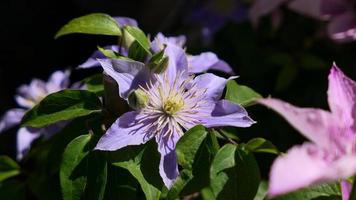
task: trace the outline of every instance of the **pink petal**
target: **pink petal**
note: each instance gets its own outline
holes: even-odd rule
[[[259,103],[264,105],[272,109],[278,113],[283,117],[296,129],[303,135],[315,143],[321,146],[329,146],[330,144],[329,136],[331,135],[331,127],[334,123],[333,116],[328,112],[320,109],[308,108],[299,108],[294,106],[290,104],[277,99],[269,98],[267,99],[258,100]]]
[[[356,83],[345,75],[338,67],[334,64],[330,72],[329,77],[328,100],[329,105],[333,115],[336,115],[338,119],[344,123],[348,127],[352,127],[355,131],[355,121],[354,123],[355,118],[356,98]]]
[[[346,181],[341,181],[340,186],[341,184],[342,200],[349,200],[349,198],[352,188],[352,184]]]
[[[320,5],[322,0],[293,0],[288,4],[288,8],[298,13],[311,17],[318,19],[322,19],[322,17],[320,11]]]
[[[324,154],[320,148],[313,144],[308,143],[301,146],[296,146],[292,148],[288,151],[286,155],[281,156],[276,159],[272,166],[270,174],[270,179],[268,193],[270,197],[278,196],[279,195],[294,191],[299,189],[330,180],[330,176],[329,178],[328,175],[330,163],[324,160]]]
[[[347,42],[352,41],[356,39],[356,19],[353,14],[352,12],[347,12],[343,14],[335,16],[331,21],[328,26],[328,31],[329,37],[336,41],[341,42]]]
[[[347,0],[323,0],[321,1],[320,10],[322,15],[329,17],[342,14],[343,13],[347,10],[348,6],[349,6]]]

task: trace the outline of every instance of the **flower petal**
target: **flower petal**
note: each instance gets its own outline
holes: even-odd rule
[[[338,15],[339,15],[345,12],[348,8],[348,2],[344,0],[322,0],[321,3],[320,8],[321,14],[327,17]]]
[[[328,26],[328,31],[329,37],[339,42],[347,42],[352,41],[356,39],[356,19],[353,14],[352,12],[346,12],[346,13],[339,15],[335,16],[330,22]]]
[[[165,54],[169,59],[168,67],[164,73],[167,77],[171,84],[173,84],[176,79],[178,75],[183,77],[180,77],[180,79],[184,79],[184,76],[188,76],[188,63],[187,58],[185,52],[182,48],[172,44],[168,43],[166,48],[165,50]]]
[[[161,157],[159,167],[159,172],[163,181],[165,185],[168,189],[171,188],[179,174],[177,160],[177,158],[175,150],[176,144],[179,140],[180,136],[177,131],[173,126],[173,132],[172,134],[167,136],[162,132],[166,132],[168,128],[167,127],[163,128],[161,134],[156,135],[156,141],[158,145],[158,150],[161,155]]]
[[[31,145],[32,142],[40,136],[40,129],[30,128],[20,128],[17,133],[17,159],[20,160],[27,154],[30,149]]]
[[[341,184],[341,188],[342,200],[349,200],[349,197],[352,190],[352,184],[347,181],[341,181],[340,186]]]
[[[299,108],[294,106],[290,104],[277,99],[270,98],[258,100],[259,103],[268,107],[272,109],[278,113],[283,117],[296,129],[303,135],[315,143],[324,146],[328,146],[332,143],[330,141],[332,130],[335,130],[331,127],[335,125],[335,121],[332,115],[328,112],[320,109],[308,108]]]
[[[105,73],[111,77],[117,82],[119,89],[119,94],[121,98],[127,99],[129,92],[134,89],[137,89],[140,83],[144,83],[148,81],[150,77],[150,73],[143,63],[135,61],[123,60],[118,59],[112,60],[108,59],[98,60],[103,68]]]
[[[195,84],[198,88],[200,88],[207,91],[205,93],[206,99],[215,101],[220,99],[228,80],[234,79],[238,77],[236,76],[231,77],[228,79],[226,79],[215,75],[211,73],[205,73],[194,78],[194,79],[191,84]]]
[[[212,110],[208,114],[211,116],[206,117],[202,117],[200,120],[203,125],[209,128],[212,127],[228,126],[243,127],[248,127],[255,123],[248,115],[248,114],[244,108],[227,100],[221,100],[215,104]],[[210,111],[202,111],[204,112],[208,112]]]
[[[231,67],[224,61],[219,59],[214,53],[210,52],[204,52],[200,54],[195,56],[188,56],[188,62],[189,72],[192,73],[201,73],[209,70],[212,69],[225,72],[228,73],[233,73],[233,71]]]
[[[355,82],[349,78],[334,64],[330,72],[329,77],[328,100],[330,108],[333,114],[337,116],[341,120],[339,121],[345,122],[346,127],[351,127],[356,132],[356,125],[355,121],[356,117],[355,108],[356,110],[356,82]]]
[[[69,69],[64,71],[55,71],[50,77],[47,83],[46,82],[46,87],[47,93],[53,93],[63,89],[68,88],[70,81],[69,79],[70,73]]]
[[[23,109],[14,108],[7,111],[2,117],[0,121],[0,133],[7,130],[20,123],[23,116],[24,116],[25,112],[25,110]]]
[[[184,35],[180,35],[175,37],[166,37],[161,33],[159,32],[151,43],[151,49],[155,52],[157,53],[158,52],[164,48],[164,45],[171,44],[171,45],[175,45],[179,47],[183,47],[184,46],[186,41],[186,37]]]
[[[249,13],[251,21],[254,26],[257,26],[260,18],[271,13],[288,0],[255,0],[253,4],[250,8],[250,9]]]
[[[322,0],[311,0],[313,1],[307,0],[293,0],[288,4],[288,8],[298,13],[311,17],[318,19],[322,19],[321,13],[320,11],[321,1],[324,1]]]
[[[116,20],[120,27],[127,26],[132,26],[137,27],[138,25],[138,24],[136,20],[132,18],[119,16],[114,16],[116,17],[112,17]]]
[[[137,145],[145,143],[154,136],[148,132],[147,126],[149,126],[152,121],[145,121],[142,123],[138,122],[143,116],[139,116],[139,112],[133,111],[135,112],[128,112],[124,114],[115,121],[107,131],[100,139],[98,143],[94,149],[108,151],[114,151],[130,145]]]
[[[272,197],[287,193],[296,190],[316,184],[322,183],[333,179],[333,175],[331,169],[331,164],[324,158],[325,154],[320,148],[313,144],[307,143],[301,146],[296,146],[292,148],[288,151],[286,155],[282,155],[275,160],[272,166],[270,174],[270,179],[268,193],[270,197]]]
[[[99,63],[98,59],[104,59],[106,58],[104,54],[101,51],[97,50],[85,61],[85,62],[78,66],[79,69],[86,69],[94,67],[99,67],[100,65],[100,61]],[[110,49],[116,52],[118,52],[118,46],[116,45],[110,45],[112,46],[107,46],[103,48],[106,49]],[[126,57],[127,53],[127,50],[121,49],[124,50],[123,53]]]

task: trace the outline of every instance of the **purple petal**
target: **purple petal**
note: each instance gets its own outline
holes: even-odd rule
[[[347,12],[345,13],[337,16],[332,19],[328,26],[328,31],[329,37],[337,41],[342,42],[347,42],[352,41],[356,39],[356,19],[353,14],[352,12]]]
[[[340,186],[341,184],[341,188],[342,200],[349,200],[349,197],[352,190],[352,184],[347,181],[341,181]]]
[[[169,130],[168,129],[166,125],[166,128],[163,128],[162,132],[156,136],[156,141],[158,145],[158,151],[160,152],[161,156],[159,167],[159,172],[164,183],[167,188],[170,189],[174,183],[176,179],[179,174],[177,160],[177,158],[175,150],[176,144],[179,140],[180,136],[175,128],[173,128],[173,133],[167,137],[164,137],[167,135],[162,133]]]
[[[47,83],[46,82],[46,87],[47,93],[53,93],[63,89],[68,88],[70,81],[69,79],[70,73],[69,69],[64,71],[55,71],[50,77]]]
[[[209,70],[212,69],[225,72],[228,73],[233,73],[232,69],[226,62],[219,59],[214,53],[210,52],[204,52],[199,55],[193,56],[188,56],[188,60],[189,72],[192,73],[201,73]]]
[[[215,75],[211,73],[207,73],[198,76],[193,80],[192,84],[195,84],[197,87],[203,89],[201,90],[206,90],[205,94],[206,98],[207,99],[215,101],[220,99],[226,85],[227,81],[232,79],[237,78],[236,76],[226,79]]]
[[[286,155],[281,156],[276,159],[271,168],[269,186],[268,193],[270,197],[272,197],[283,194],[306,187],[316,184],[322,183],[333,179],[333,175],[330,170],[330,163],[325,159],[327,156],[324,152],[315,145],[308,143],[301,146],[296,146],[292,148],[288,151]]]
[[[97,50],[85,61],[85,62],[78,66],[79,69],[86,69],[94,67],[99,67],[100,65],[100,61],[99,63],[98,59],[104,59],[106,58],[104,54],[101,51]],[[110,45],[112,46],[107,46],[103,48],[106,49],[110,49],[116,52],[118,52],[118,46],[116,45]],[[127,50],[122,49],[123,55],[127,56]]]
[[[343,0],[322,0],[321,3],[320,8],[321,14],[327,17],[331,17],[342,14],[343,13],[347,11],[348,7],[349,6],[347,1]]]
[[[143,120],[143,122],[138,122],[144,116],[140,116],[138,112],[127,112],[117,119],[100,139],[95,149],[99,150],[110,151],[114,151],[130,145],[137,145],[145,143],[153,137],[153,135],[148,133],[147,125],[148,127],[152,121],[146,121],[146,125]]]
[[[255,0],[253,4],[250,9],[249,13],[251,21],[254,26],[257,26],[260,18],[271,13],[288,0]]]
[[[183,47],[184,46],[186,41],[186,37],[184,35],[180,35],[175,37],[165,37],[162,33],[158,33],[154,39],[151,43],[151,48],[153,51],[154,52],[158,52],[164,48],[164,45],[171,44],[171,45],[175,45],[179,47]]]
[[[187,58],[185,52],[182,48],[175,45],[169,44],[167,44],[167,46],[165,50],[165,54],[169,59],[168,67],[164,73],[172,85],[177,78],[179,75],[181,80],[185,78],[180,76],[187,76],[188,76],[188,63]]]
[[[212,127],[230,126],[239,127],[248,127],[255,123],[248,115],[248,114],[244,108],[238,105],[226,100],[221,100],[215,104],[212,110],[207,114],[211,115],[207,117],[202,117],[200,120],[203,125],[209,128]],[[210,111],[206,111],[204,112],[208,112]]]
[[[150,77],[150,74],[147,67],[143,63],[135,61],[123,60],[117,59],[113,60],[107,59],[102,60],[98,60],[103,68],[105,73],[114,79],[118,83],[120,97],[127,99],[129,92],[134,89],[137,89],[140,84],[148,81]]]
[[[138,27],[138,24],[136,20],[132,18],[127,17],[115,16],[114,19],[116,20],[120,27],[127,26],[131,26]]]
[[[20,160],[27,154],[30,149],[31,145],[32,142],[40,136],[40,129],[28,128],[20,128],[17,133],[17,159]]]
[[[293,0],[288,4],[288,8],[298,13],[311,17],[318,19],[322,19],[321,10],[320,12],[321,1],[324,1],[322,0]]]
[[[23,109],[14,108],[7,111],[2,117],[0,121],[0,133],[7,130],[20,123],[21,120],[25,113],[25,110]]]
[[[46,83],[41,80],[37,79],[33,79],[29,85],[22,85],[17,89],[17,93],[18,93],[15,97],[17,103],[21,106],[25,108],[31,108],[39,101],[48,94],[46,87]]]
[[[287,103],[277,99],[269,98],[267,99],[258,100],[259,103],[268,107],[272,109],[278,113],[283,117],[296,129],[302,134],[309,139],[315,143],[326,147],[330,145],[330,139],[332,131],[336,128],[332,126],[337,126],[335,123],[336,120],[333,117],[329,112],[320,109],[308,108],[299,108]]]
[[[345,75],[334,63],[331,69],[329,76],[328,100],[330,108],[333,114],[337,116],[340,121],[344,122],[347,127],[351,127],[356,132],[356,126],[355,122],[356,116],[355,110],[356,112],[356,83]]]

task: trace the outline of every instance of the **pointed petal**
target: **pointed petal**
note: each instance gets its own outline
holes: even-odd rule
[[[349,200],[349,197],[352,190],[352,184],[347,181],[341,181],[340,186],[341,184],[341,188],[342,200]]]
[[[322,17],[320,9],[321,3],[322,0],[312,0],[314,1],[306,0],[293,0],[288,4],[288,8],[298,13],[311,17],[318,19],[322,19],[324,17]]]
[[[132,26],[137,27],[138,25],[137,21],[136,20],[132,18],[119,16],[115,16],[114,19],[116,20],[120,27],[127,26]]]
[[[145,116],[140,116],[139,113],[134,111],[135,112],[128,112],[124,114],[115,121],[107,131],[100,139],[98,143],[94,149],[108,151],[114,151],[130,145],[137,145],[145,143],[153,137],[151,134],[149,134],[147,126],[149,126],[152,121],[146,121],[146,125],[144,122],[139,122],[140,119]]]
[[[193,86],[195,83],[196,87],[203,89],[201,90],[206,90],[205,95],[207,100],[213,100],[215,101],[220,99],[228,80],[234,79],[238,77],[234,76],[227,79],[223,78],[215,75],[211,73],[206,73],[195,77],[195,78],[192,82]]]
[[[317,184],[332,180],[332,177],[329,176],[331,167],[330,168],[330,163],[323,159],[325,155],[324,152],[315,145],[313,144],[307,143],[301,146],[296,146],[290,149],[286,154],[279,157],[275,160],[272,166],[270,174],[270,180],[268,192],[269,196],[272,197],[283,194],[293,191],[316,184]]]
[[[211,116],[201,118],[200,120],[203,125],[209,128],[212,127],[228,126],[241,127],[248,127],[255,123],[248,115],[248,114],[244,108],[238,105],[226,100],[220,100],[220,101],[216,103],[212,110],[207,114]],[[204,112],[208,112],[210,111],[206,111]]]
[[[7,130],[20,123],[21,120],[25,113],[25,110],[23,109],[14,108],[7,111],[2,117],[0,121],[0,133]]]
[[[296,129],[303,135],[315,143],[322,146],[326,146],[330,145],[330,137],[332,133],[333,127],[331,126],[337,126],[333,117],[329,112],[320,109],[308,108],[299,108],[278,99],[269,98],[258,100],[257,102],[270,108],[281,115],[284,118]]]
[[[171,45],[175,45],[179,47],[183,47],[184,46],[186,41],[186,37],[184,35],[180,35],[175,37],[167,37],[163,35],[163,34],[159,32],[151,43],[151,48],[153,51],[154,52],[158,52],[164,48],[164,45],[171,44]]]
[[[214,53],[210,52],[204,52],[200,54],[195,56],[188,56],[188,62],[189,72],[192,73],[201,73],[209,70],[212,69],[225,72],[228,73],[232,73],[232,69],[231,68],[226,62],[219,59]]]
[[[40,129],[28,128],[20,128],[17,133],[17,159],[20,160],[27,154],[30,149],[31,145],[32,142],[40,136]]]
[[[180,47],[168,43],[166,48],[165,50],[165,54],[169,59],[168,67],[164,73],[165,74],[172,85],[177,78],[178,74],[181,77],[178,79],[183,79],[188,76],[188,63],[186,55],[184,50]]]
[[[330,72],[329,77],[328,100],[330,108],[333,114],[335,114],[342,121],[346,123],[345,125],[352,128],[356,132],[356,125],[355,123],[356,115],[355,111],[356,107],[356,82],[355,82],[349,78],[334,64]]]
[[[156,141],[158,145],[158,150],[161,155],[161,157],[159,167],[159,172],[164,183],[167,188],[170,189],[173,185],[175,181],[179,174],[177,160],[177,158],[175,150],[176,144],[179,140],[180,136],[177,131],[176,128],[173,128],[173,133],[167,136],[166,135],[168,134],[163,134],[162,132],[166,132],[168,126],[165,128],[163,128],[161,133],[156,136]]]
[[[129,92],[134,89],[137,89],[139,85],[148,81],[150,77],[150,73],[143,63],[135,61],[123,60],[117,59],[115,60],[106,59],[102,60],[98,60],[103,68],[105,73],[111,77],[117,82],[119,89],[119,94],[121,98],[127,99]]]

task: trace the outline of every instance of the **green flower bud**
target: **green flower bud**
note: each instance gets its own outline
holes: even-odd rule
[[[128,102],[130,106],[131,107],[136,110],[145,107],[149,100],[149,97],[146,92],[140,89],[138,89],[131,92],[128,97]]]

